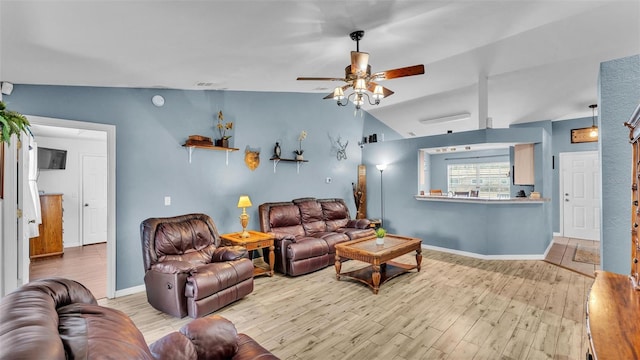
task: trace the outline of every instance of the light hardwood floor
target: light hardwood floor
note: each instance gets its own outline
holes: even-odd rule
[[[94,295],[98,299],[106,297],[107,271],[106,243],[99,243],[97,244],[65,248],[63,257],[51,257],[34,260],[30,262],[30,280],[54,276],[63,277],[75,280],[86,286]]]
[[[423,250],[422,272],[405,274],[384,284],[376,296],[370,288],[358,282],[347,280],[336,281],[334,267],[291,279],[280,275],[255,278],[255,291],[243,299],[215,312],[233,321],[240,332],[246,333],[282,359],[524,359],[583,359],[588,347],[585,326],[585,298],[594,279],[543,261],[487,261],[427,250]],[[144,292],[119,298],[100,300],[100,304],[122,310],[130,316],[143,333],[147,341],[151,342],[189,322],[190,318],[176,319],[156,311],[148,304]],[[356,261],[348,261],[342,266],[344,271],[365,265]],[[415,262],[415,256],[403,256],[402,261]]]

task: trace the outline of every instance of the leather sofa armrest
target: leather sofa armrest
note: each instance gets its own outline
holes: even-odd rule
[[[236,328],[230,321],[223,317],[216,315],[204,317],[195,319],[185,325],[177,332],[170,333],[150,345],[150,350],[156,359],[231,359],[238,351],[238,334]],[[187,356],[196,353],[196,356]]]
[[[370,220],[366,219],[353,219],[349,220],[346,226],[346,227],[351,228],[364,229],[369,228],[371,223]]]
[[[216,248],[211,258],[211,262],[221,262],[232,261],[237,260],[243,258],[249,258],[248,253],[245,247],[239,246],[224,246]]]
[[[150,270],[157,271],[157,272],[170,274],[175,273],[189,273],[196,268],[193,264],[185,261],[172,260],[160,262],[153,264]]]
[[[280,232],[269,232],[268,234],[274,237],[274,240],[277,241],[287,240],[294,243],[296,242],[296,237],[292,234]]]

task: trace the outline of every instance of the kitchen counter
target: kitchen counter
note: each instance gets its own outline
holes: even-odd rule
[[[549,198],[545,198],[533,199],[524,197],[504,198],[480,198],[460,196],[455,196],[451,197],[447,196],[415,195],[415,199],[421,201],[427,201],[461,203],[495,204],[497,205],[502,204],[540,204],[551,201]]]

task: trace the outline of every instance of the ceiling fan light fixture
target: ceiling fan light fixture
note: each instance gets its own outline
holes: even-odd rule
[[[344,78],[329,77],[298,77],[297,80],[327,81],[344,81],[346,85],[334,89],[333,93],[327,95],[323,99],[333,99],[338,106],[346,106],[351,102],[355,104],[356,110],[360,110],[361,106],[365,104],[365,98],[369,105],[379,105],[382,99],[390,96],[395,93],[389,89],[377,84],[377,81],[387,80],[417,75],[421,75],[425,73],[423,64],[381,71],[372,74],[369,62],[369,53],[364,52],[360,52],[359,42],[364,36],[364,30],[358,30],[350,33],[351,39],[356,42],[356,51],[351,51],[351,63],[345,69],[345,74]],[[354,90],[347,95],[344,91],[350,88]]]
[[[355,105],[358,110],[361,108],[364,103],[364,101],[363,94],[356,94],[352,101]]]
[[[365,79],[356,79],[354,85],[354,90],[357,94],[361,94],[365,92],[367,88]]]
[[[381,85],[376,85],[374,89],[373,96],[372,96],[375,101],[378,102],[382,99],[384,98],[384,94],[383,89]]]

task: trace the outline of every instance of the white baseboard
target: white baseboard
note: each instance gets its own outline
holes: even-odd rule
[[[559,232],[553,232],[553,236],[556,237],[562,237],[562,234]]]
[[[544,255],[530,254],[532,255],[527,254],[499,255],[487,255],[458,250],[445,248],[429,245],[422,244],[423,249],[433,250],[443,252],[485,260],[544,260],[546,254],[549,250],[550,244],[546,251]]]
[[[124,289],[118,290],[116,290],[115,294],[115,298],[116,298],[137,293],[146,291],[146,289],[145,285],[138,285],[140,286],[136,286]]]

